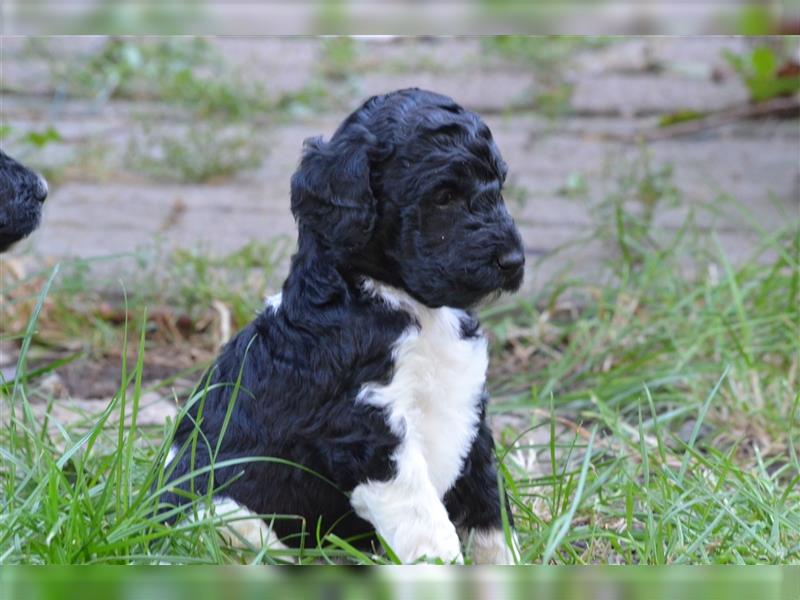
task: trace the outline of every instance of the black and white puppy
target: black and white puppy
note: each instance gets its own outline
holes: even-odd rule
[[[507,169],[485,123],[447,97],[413,88],[371,98],[345,120],[329,141],[307,140],[301,163],[291,182],[291,207],[299,228],[298,248],[280,295],[270,298],[264,311],[225,347],[209,375],[208,392],[179,424],[168,471],[170,482],[209,465],[244,457],[271,457],[303,466],[264,460],[212,469],[216,508],[263,516],[272,526],[257,518],[238,532],[259,544],[314,545],[318,531],[352,539],[356,545],[370,547],[376,530],[405,563],[423,557],[463,561],[460,539],[470,539],[475,562],[506,563],[513,558],[504,538],[492,435],[486,421],[487,340],[470,309],[485,298],[521,286],[524,258],[521,238],[503,202],[501,190]],[[192,486],[184,480],[162,496],[165,506],[186,504]],[[194,493],[205,493],[211,484],[208,470],[193,477]],[[189,449],[196,422],[199,429],[194,460]],[[298,515],[295,519],[269,518],[275,515]],[[238,379],[240,388],[230,403]]]
[[[41,206],[47,197],[48,189],[46,181],[40,176],[22,165],[0,150],[0,252],[4,252],[13,244],[28,235],[38,226],[41,213]]]

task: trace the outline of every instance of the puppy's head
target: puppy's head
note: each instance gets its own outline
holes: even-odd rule
[[[0,151],[0,252],[5,251],[14,243],[31,233],[37,226],[39,222],[42,204],[47,196],[47,183],[42,177],[31,171]]]
[[[477,115],[461,108],[452,99],[426,91],[411,89],[371,98],[345,120],[327,143],[318,138],[307,141],[301,165],[292,178],[292,208],[302,235],[310,235],[330,249],[339,262],[339,267],[356,275],[369,276],[402,289],[427,306],[470,307],[494,292],[516,290],[522,282],[524,259],[521,238],[505,206],[501,192],[507,169],[488,128]]]

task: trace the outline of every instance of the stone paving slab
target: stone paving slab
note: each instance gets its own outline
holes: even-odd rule
[[[447,77],[436,73],[400,73],[396,74],[370,73],[363,76],[359,86],[360,96],[365,97],[389,92],[393,90],[411,87],[433,90],[455,98],[466,107],[479,112],[498,112],[533,106],[535,78],[532,73],[523,74],[503,72],[481,72],[479,77],[468,74]]]
[[[685,36],[677,37],[656,36],[652,37],[636,37],[582,54],[576,57],[574,67],[576,71],[591,75],[618,73],[638,73],[662,69],[697,77],[708,77],[714,68],[728,74],[731,68],[724,56],[724,52],[743,53],[752,47],[752,43],[745,38],[734,36]]]
[[[748,101],[748,92],[741,82],[732,79],[719,83],[685,78],[645,75],[623,75],[609,74],[583,77],[576,83],[572,98],[572,108],[582,114],[618,114],[624,117],[666,113],[682,110],[691,110],[703,112],[712,112],[740,105]]]

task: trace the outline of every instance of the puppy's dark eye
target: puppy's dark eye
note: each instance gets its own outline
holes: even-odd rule
[[[434,201],[437,206],[442,207],[446,206],[452,203],[455,199],[455,194],[451,191],[443,191],[435,196]]]

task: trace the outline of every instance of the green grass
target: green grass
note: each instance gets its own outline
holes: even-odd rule
[[[484,38],[483,43],[486,51],[527,66],[531,66],[540,71],[549,73],[562,68],[577,52],[604,47],[614,42],[614,37],[592,37],[559,35],[551,36],[499,35]]]
[[[724,57],[746,86],[753,102],[759,102],[782,96],[791,96],[800,91],[800,76],[797,71],[797,65],[792,58],[793,46],[785,43],[777,43],[772,46],[762,45],[743,55],[739,55],[729,51],[724,53]]]
[[[490,382],[503,487],[510,500],[521,544],[521,562],[661,564],[800,562],[800,462],[798,456],[800,341],[800,237],[797,219],[789,215],[783,230],[760,231],[757,219],[749,219],[760,242],[751,258],[733,266],[713,234],[699,228],[691,212],[683,227],[668,232],[653,227],[655,214],[682,201],[668,168],[653,168],[644,159],[621,177],[619,188],[595,208],[596,232],[615,253],[605,272],[589,281],[558,275],[534,295],[486,309],[482,317],[493,343]],[[36,283],[36,292],[24,300],[33,308],[13,339],[20,349],[17,379],[4,385],[0,450],[0,563],[276,563],[290,558],[303,562],[391,563],[391,559],[360,554],[346,541],[316,531],[317,546],[284,553],[230,548],[215,530],[225,517],[206,517],[169,528],[152,514],[172,430],[171,421],[160,427],[131,427],[155,383],[147,383],[148,355],[164,346],[149,317],[167,305],[198,320],[215,299],[227,304],[237,329],[261,300],[251,279],[272,275],[280,255],[255,247],[213,261],[201,253],[185,253],[171,260],[167,278],[139,286],[115,323],[80,316],[78,307],[88,284],[65,267]],[[40,416],[58,402],[41,394],[40,381],[60,364],[26,368],[26,363],[49,338],[45,334],[74,314],[71,335],[80,338],[104,322],[106,347],[117,340],[118,389],[103,413],[61,423]],[[176,400],[202,403],[203,385],[193,391],[175,390]],[[724,197],[709,207],[729,214],[742,208]],[[198,496],[194,503],[201,510],[210,499]]]
[[[697,227],[691,212],[683,227],[668,236],[653,227],[653,215],[661,204],[676,205],[681,199],[667,168],[653,169],[644,161],[637,176],[623,176],[620,188],[596,208],[597,230],[619,250],[606,285],[588,286],[583,282],[556,280],[541,291],[536,299],[494,310],[489,326],[496,332],[496,362],[521,361],[491,380],[496,412],[514,412],[530,429],[520,434],[520,425],[505,432],[505,472],[522,538],[529,541],[523,555],[526,561],[553,560],[560,563],[612,562],[657,564],[700,563],[779,563],[800,561],[800,464],[798,458],[800,326],[800,235],[797,218],[789,217],[782,231],[757,231],[761,239],[751,259],[732,267],[715,236]],[[742,209],[730,198],[722,198],[708,208],[730,212]],[[689,263],[700,273],[693,278],[680,276]]]
[[[499,59],[533,72],[537,79],[536,93],[531,99],[531,104],[543,115],[551,119],[565,116],[570,113],[573,87],[567,75],[572,59],[581,52],[604,47],[614,42],[614,38],[605,37],[551,36],[498,35],[484,38],[481,42],[487,58]]]
[[[207,40],[201,37],[161,38],[112,37],[95,51],[66,62],[54,55],[44,42],[32,49],[48,58],[54,78],[65,92],[81,97],[91,97],[97,102],[105,102],[113,98],[126,98],[158,100],[187,109],[198,117],[222,115],[229,119],[242,119],[255,116],[269,108],[263,86],[247,79],[226,65],[224,59]]]
[[[114,153],[104,139],[90,134],[77,146],[55,126],[32,131],[6,125],[0,127],[0,139],[6,140],[19,156],[53,182],[81,179],[103,181],[120,176],[144,176],[151,180],[201,183],[220,180],[259,166],[269,150],[265,134],[274,123],[331,109],[349,107],[356,89],[345,72],[358,58],[358,45],[349,37],[330,38],[320,43],[318,67],[308,84],[292,92],[270,90],[268,85],[244,74],[241,67],[232,66],[216,45],[204,37],[155,38],[135,37],[110,37],[87,52],[62,54],[46,39],[29,39],[25,53],[31,58],[42,60],[48,66],[55,94],[54,106],[62,96],[85,99],[93,110],[100,110],[116,99],[136,102],[140,108],[131,116],[132,132],[124,153]],[[51,145],[63,151],[59,160],[41,151]]]
[[[265,137],[255,136],[249,128],[233,128],[218,120],[207,120],[193,125],[181,135],[173,133],[163,134],[157,133],[157,127],[146,126],[141,140],[133,138],[128,148],[129,168],[135,172],[145,174],[151,179],[158,180],[201,183],[230,177],[241,171],[259,167],[268,151]]]

